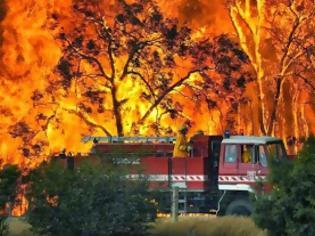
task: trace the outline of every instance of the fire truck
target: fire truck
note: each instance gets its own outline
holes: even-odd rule
[[[135,180],[142,176],[146,177],[150,188],[160,193],[157,201],[160,205],[160,212],[170,212],[171,196],[172,189],[177,188],[179,192],[179,212],[194,213],[215,213],[221,215],[250,215],[253,210],[250,200],[250,194],[254,193],[258,182],[264,182],[268,171],[268,166],[271,160],[276,160],[286,159],[286,152],[282,140],[278,138],[266,136],[262,137],[254,136],[208,136],[199,134],[192,137],[190,141],[191,149],[189,158],[179,158],[173,157],[173,151],[175,138],[171,137],[84,137],[83,142],[93,141],[94,145],[89,156],[98,155],[109,157],[116,165],[126,165],[130,167],[128,178]],[[141,168],[141,173],[133,171],[137,166]]]

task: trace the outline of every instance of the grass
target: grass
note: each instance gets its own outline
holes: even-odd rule
[[[31,236],[35,235],[30,231],[31,226],[21,217],[11,217],[7,219],[7,222],[9,226],[9,236]]]
[[[153,224],[150,232],[152,236],[221,236],[266,236],[267,234],[257,227],[254,223],[250,218],[238,217],[234,217],[196,216],[181,216],[178,222],[174,223],[170,222],[170,218],[165,218],[159,219]],[[9,232],[9,236],[35,236],[30,230],[30,225],[21,218],[10,218],[8,219],[10,234]]]
[[[182,217],[177,223],[173,223],[168,220],[160,220],[155,223],[152,228],[151,232],[153,236],[178,236],[176,235],[185,236],[249,236],[266,236],[267,234],[256,226],[253,221],[249,218],[241,217],[218,217],[210,216],[208,217]]]

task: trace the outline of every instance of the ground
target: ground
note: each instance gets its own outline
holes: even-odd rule
[[[33,235],[30,230],[30,228],[31,226],[27,223],[23,217],[11,217],[7,219],[7,221],[9,224],[9,236],[31,236]]]

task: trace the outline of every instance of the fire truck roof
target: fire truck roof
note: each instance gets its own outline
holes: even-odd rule
[[[275,137],[267,136],[230,136],[232,137],[223,139],[222,143],[239,144],[237,143],[244,144],[265,144],[271,142],[281,141],[281,139]]]

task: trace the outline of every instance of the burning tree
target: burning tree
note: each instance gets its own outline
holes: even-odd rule
[[[61,83],[67,92],[67,96],[73,96],[78,99],[74,108],[65,108],[69,112],[75,114],[92,127],[99,128],[107,135],[115,133],[120,136],[130,133],[139,133],[139,127],[149,123],[159,133],[159,121],[166,116],[174,119],[180,116],[184,117],[182,97],[197,97],[197,101],[201,102],[200,98],[203,97],[210,107],[216,104],[215,98],[225,98],[229,94],[229,103],[237,102],[246,83],[250,78],[250,68],[246,67],[248,59],[239,46],[225,35],[211,41],[206,37],[198,38],[191,29],[184,25],[179,25],[176,19],[165,18],[154,1],[136,1],[132,4],[119,0],[114,4],[86,1],[76,1],[73,7],[73,21],[67,28],[63,23],[62,17],[57,15],[52,16],[55,20],[53,25],[56,29],[63,53],[56,70],[62,77]]]
[[[131,4],[121,0],[109,1],[61,1],[54,6],[38,1],[35,8],[24,2],[19,6],[12,2],[8,3],[8,12],[3,24],[5,31],[3,45],[9,45],[3,57],[6,62],[5,70],[0,73],[4,80],[0,87],[2,95],[0,110],[4,117],[1,121],[1,128],[6,131],[0,134],[1,145],[0,150],[3,163],[18,163],[22,166],[33,167],[40,163],[32,158],[45,159],[49,153],[59,151],[66,147],[68,151],[86,151],[90,148],[80,143],[80,136],[91,134],[104,135],[133,135],[137,134],[150,135],[170,134],[185,119],[195,121],[195,130],[202,129],[211,133],[220,133],[227,127],[233,129],[240,125],[235,118],[242,103],[246,102],[243,93],[248,82],[254,78],[253,69],[248,57],[240,47],[236,39],[228,35],[213,36],[197,29],[193,29],[173,18],[167,18],[155,1],[135,1]],[[9,21],[21,7],[23,14],[18,14],[20,21]],[[39,19],[36,24],[32,24],[33,18]],[[16,151],[22,152],[23,158]]]
[[[283,3],[279,6],[274,3],[270,9],[270,15],[273,15],[273,19],[267,22],[270,26],[268,29],[273,40],[272,46],[278,56],[277,59],[278,67],[275,71],[271,69],[274,88],[274,97],[271,102],[271,107],[270,116],[267,133],[273,133],[275,124],[279,118],[278,114],[280,110],[280,103],[284,104],[286,99],[291,95],[285,92],[291,90],[293,95],[291,104],[293,114],[294,134],[297,139],[299,136],[299,125],[297,119],[297,103],[300,99],[298,94],[301,89],[306,92],[313,93],[315,88],[313,80],[313,76],[315,68],[313,62],[315,54],[314,46],[315,38],[311,30],[315,23],[314,19],[315,9],[315,3],[312,1],[298,2],[300,1],[289,1],[289,3]],[[279,25],[279,27],[270,27],[273,25]],[[286,20],[282,20],[284,16]],[[303,134],[307,136],[310,134]]]
[[[287,1],[257,1],[254,3],[248,0],[242,1],[230,1],[230,16],[240,40],[242,47],[246,52],[256,72],[257,92],[258,96],[252,99],[257,100],[258,115],[259,113],[258,121],[260,125],[260,132],[268,135],[276,133],[283,135],[291,134],[298,138],[300,133],[298,129],[302,126],[303,135],[308,136],[308,132],[307,123],[303,117],[302,111],[299,118],[305,121],[299,121],[297,108],[302,101],[311,100],[304,94],[300,94],[301,89],[306,90],[311,95],[314,91],[314,84],[312,76],[314,69],[314,62],[313,64],[314,52],[313,46],[315,37],[311,29],[314,25],[314,2],[293,0]],[[275,124],[280,124],[281,130],[275,131]],[[287,122],[293,125],[288,126]],[[286,131],[284,125],[288,127]]]

